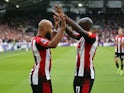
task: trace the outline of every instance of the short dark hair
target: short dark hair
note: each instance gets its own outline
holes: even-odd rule
[[[93,22],[91,19],[92,18],[86,17],[82,18],[81,18],[78,23],[84,30],[89,31],[92,26]]]

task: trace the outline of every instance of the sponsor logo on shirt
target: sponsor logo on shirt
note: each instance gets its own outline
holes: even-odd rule
[[[45,44],[46,43],[49,41],[45,39],[42,39],[41,42]]]

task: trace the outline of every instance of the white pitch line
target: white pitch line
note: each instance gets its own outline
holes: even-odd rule
[[[8,55],[1,57],[0,58],[0,59],[5,58],[13,57],[19,55],[25,54],[27,52],[22,52],[20,53],[15,53]]]

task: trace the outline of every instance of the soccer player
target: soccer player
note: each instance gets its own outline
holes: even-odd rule
[[[32,50],[35,62],[35,63],[31,71],[30,76],[31,85],[33,93],[52,93],[51,78],[50,78],[51,62],[51,55],[50,48],[56,48],[57,46],[57,45],[62,37],[65,29],[66,27],[66,21],[64,16],[62,15],[59,16],[59,17],[61,24],[59,29],[57,30],[59,30],[53,38],[51,38],[53,33],[52,29],[53,27],[52,23],[51,22],[51,21],[44,19],[39,22],[38,27],[38,31],[36,36],[32,38],[31,43]]]
[[[68,34],[70,36],[75,39],[79,40],[77,47],[76,64],[76,70],[74,80],[74,84],[73,82],[74,88],[74,93],[90,93],[92,86],[94,82],[95,77],[95,73],[93,64],[93,60],[96,50],[98,43],[98,39],[96,33],[96,29],[93,29],[91,32],[91,27],[93,23],[91,19],[87,17],[85,18],[80,19],[78,23],[78,24],[75,22],[70,18],[66,15],[65,15],[67,23],[68,24],[72,27],[73,30],[71,30],[67,25],[66,30],[66,31]],[[57,14],[61,14],[63,13],[62,9],[58,6],[56,4],[55,8],[55,12],[56,10]],[[73,31],[74,30],[79,33],[79,35],[75,35]]]
[[[123,66],[124,52],[124,33],[123,35],[124,29],[124,25],[122,26],[118,29],[118,34],[115,38],[115,45],[116,43],[115,50],[115,62],[117,69],[117,74],[118,74],[122,75],[123,73]],[[118,61],[120,57],[121,64],[121,68],[120,69]]]

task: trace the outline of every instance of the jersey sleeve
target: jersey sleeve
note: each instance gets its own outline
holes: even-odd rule
[[[38,40],[38,44],[42,46],[42,47],[46,47],[49,42],[49,40],[43,38],[39,38]]]
[[[87,36],[84,37],[87,43],[89,43],[93,44],[95,42],[96,38],[96,34],[94,34],[90,32],[88,32]]]
[[[49,40],[45,39],[41,39],[41,45],[45,47],[46,47],[49,42]]]
[[[90,32],[88,32],[88,37],[91,38],[96,38],[96,34],[94,34]]]

